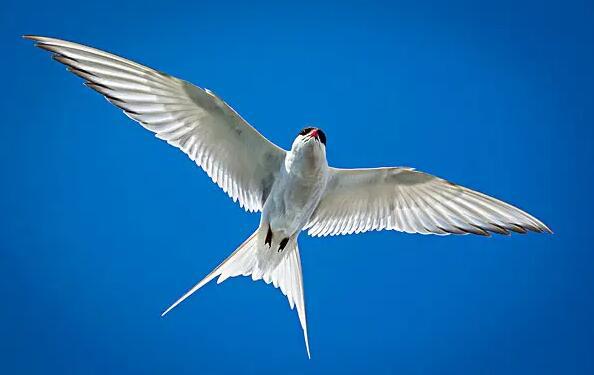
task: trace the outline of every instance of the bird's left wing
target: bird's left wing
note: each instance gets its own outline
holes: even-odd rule
[[[306,227],[310,235],[319,236],[358,233],[373,230],[395,230],[411,233],[434,234],[472,234],[487,235],[491,233],[507,234],[511,231],[521,233],[529,231],[540,232],[550,232],[549,228],[537,219],[517,208],[496,199],[437,177],[408,168],[387,168],[359,169],[343,169],[331,168],[326,191]]]
[[[265,138],[229,106],[211,92],[164,73],[109,53],[79,44],[58,39],[35,36],[24,36],[37,42],[37,46],[53,53],[53,58],[67,66],[69,71],[83,78],[87,86],[102,94],[109,101],[124,111],[129,117],[138,122],[145,128],[155,133],[157,137],[182,150],[199,166],[235,201],[249,211],[260,211],[282,162],[286,152]]]

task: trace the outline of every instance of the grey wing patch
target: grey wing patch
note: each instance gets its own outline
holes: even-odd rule
[[[263,208],[265,206],[264,205],[272,189],[275,179],[274,175],[271,173],[266,176],[262,182],[262,189],[261,204]]]
[[[280,167],[284,162],[286,154],[282,154],[267,152],[263,155],[262,166],[263,170],[268,171],[262,179],[261,182],[261,203],[262,207],[263,207],[270,193],[278,175],[280,171]]]

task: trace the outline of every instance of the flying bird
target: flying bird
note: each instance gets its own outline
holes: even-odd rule
[[[97,91],[131,118],[163,140],[183,151],[231,198],[248,212],[261,212],[259,227],[233,253],[202,280],[164,311],[163,316],[207,283],[217,277],[217,283],[241,275],[271,283],[287,297],[291,308],[296,308],[303,331],[307,354],[310,358],[298,237],[303,230],[313,236],[343,235],[376,230],[393,230],[410,233],[446,235],[451,234],[472,234],[481,235],[538,232],[553,233],[545,224],[527,213],[507,203],[432,175],[404,167],[345,169],[329,167],[326,156],[327,135],[317,127],[306,127],[298,133],[289,151],[282,149],[264,137],[225,102],[212,92],[167,74],[103,51],[76,43],[52,38],[26,35],[38,47],[51,52],[55,60],[67,66],[68,70],[85,80],[85,85]]]

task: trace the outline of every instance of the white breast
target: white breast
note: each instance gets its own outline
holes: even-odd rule
[[[305,226],[316,207],[326,186],[329,173],[324,150],[317,142],[311,141],[300,148],[293,150],[288,154],[284,164],[281,168],[280,176],[272,189],[268,199],[265,204],[262,219],[268,221],[273,232],[279,232],[288,237],[298,233]]]

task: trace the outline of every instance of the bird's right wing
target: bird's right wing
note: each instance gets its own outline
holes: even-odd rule
[[[540,232],[551,232],[549,228],[537,219],[516,207],[496,199],[437,177],[408,168],[388,168],[356,169],[342,169],[332,168],[326,191],[306,227],[310,235],[319,236],[358,233],[373,230],[396,230],[410,233],[435,234],[465,234],[469,233],[487,235],[491,232],[503,234],[507,234],[511,231],[521,233],[529,231]]]
[[[182,150],[199,166],[235,201],[248,211],[260,211],[284,159],[286,152],[265,138],[222,100],[208,90],[204,90],[185,81],[106,52],[79,44],[57,39],[37,36],[24,36],[37,42],[37,47],[53,52],[53,58],[67,66],[68,70],[84,79],[87,86],[102,94],[109,101],[124,111],[124,113],[147,129],[155,133],[157,137]]]

